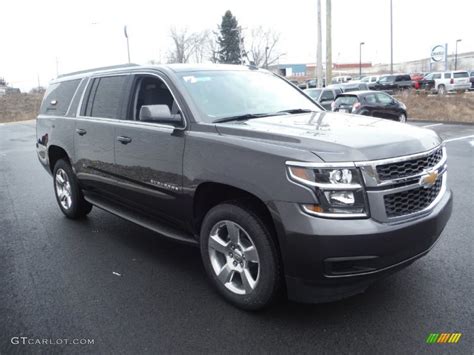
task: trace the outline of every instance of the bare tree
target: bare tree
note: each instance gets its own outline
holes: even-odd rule
[[[173,27],[170,30],[170,34],[173,44],[173,49],[169,52],[168,59],[168,63],[188,63],[189,61],[193,61],[197,63],[201,63],[209,57],[210,45],[209,47],[210,39],[210,31],[207,30],[199,32],[189,32],[188,28],[180,29]]]
[[[247,56],[250,62],[257,66],[267,67],[277,62],[284,53],[280,52],[278,48],[278,44],[280,39],[280,34],[271,29],[266,29],[261,26],[254,28],[250,31],[250,48],[247,52]]]

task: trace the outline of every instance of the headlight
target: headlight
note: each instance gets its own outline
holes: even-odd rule
[[[310,205],[306,204],[302,205],[303,209],[309,213],[325,217],[334,217],[338,218],[345,217],[368,217],[368,211],[365,192],[363,188],[361,175],[359,170],[347,163],[347,166],[325,167],[302,166],[290,165],[299,163],[288,163],[288,168],[290,179],[297,183],[307,186],[313,189],[318,202]]]

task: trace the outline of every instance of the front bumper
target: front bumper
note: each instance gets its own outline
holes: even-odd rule
[[[372,283],[378,279],[411,264],[414,260],[428,253],[440,236],[452,212],[452,192],[448,190],[439,202],[428,214],[414,220],[391,223],[381,223],[369,218],[348,220],[320,218],[304,214],[298,204],[278,201],[272,203],[279,238],[288,294],[290,299],[302,302],[328,302],[362,292]]]

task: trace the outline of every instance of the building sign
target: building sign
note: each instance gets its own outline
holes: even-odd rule
[[[435,63],[439,62],[446,61],[447,53],[447,44],[443,45],[437,45],[432,48],[431,53],[431,63]]]

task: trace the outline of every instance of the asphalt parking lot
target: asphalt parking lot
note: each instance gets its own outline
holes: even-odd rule
[[[400,272],[375,284],[363,294],[336,303],[309,305],[283,302],[263,312],[248,313],[235,309],[216,294],[207,282],[197,249],[172,242],[133,224],[95,208],[86,220],[76,222],[67,219],[61,214],[54,198],[52,180],[38,163],[34,147],[35,137],[34,121],[0,125],[0,353],[50,352],[105,353],[250,353],[429,353],[433,352],[473,354],[474,284],[473,249],[474,169],[474,125],[453,125],[421,122],[415,123],[436,130],[447,142],[449,165],[449,184],[455,195],[453,215],[437,246],[426,256]],[[95,341],[90,345],[14,345],[10,338],[21,336],[43,339],[62,339],[87,338]],[[459,332],[463,334],[458,344],[425,344],[428,333]]]

